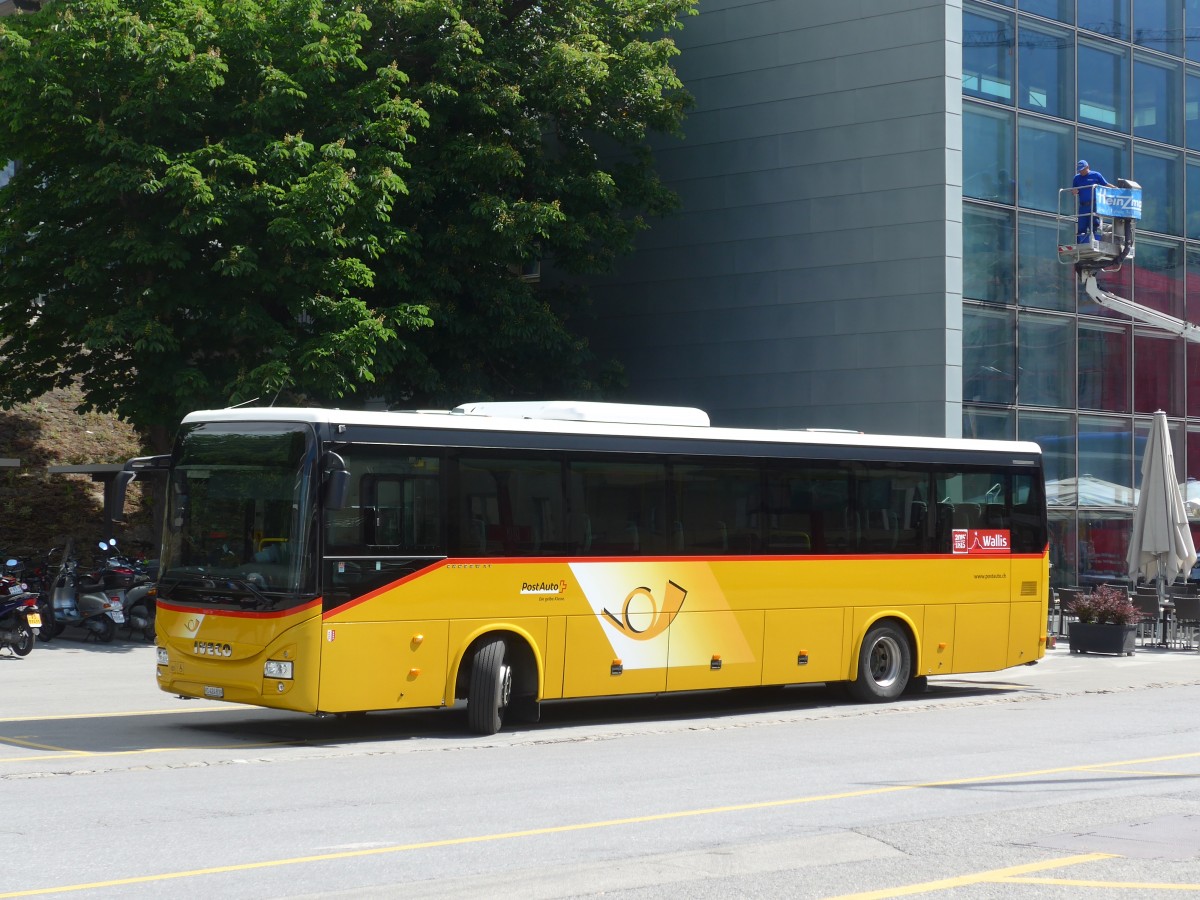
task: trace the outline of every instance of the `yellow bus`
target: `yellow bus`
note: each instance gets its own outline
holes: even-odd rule
[[[157,680],[164,692],[319,714],[465,705],[470,730],[492,735],[508,720],[536,721],[546,700],[804,683],[840,683],[859,702],[889,701],[924,684],[928,676],[993,671],[1038,661],[1045,651],[1048,586],[1047,520],[1041,454],[1032,443],[713,427],[704,412],[684,408],[562,402],[476,404],[441,413],[245,408],[196,412],[185,417],[171,455],[130,461],[129,473],[165,468],[169,483],[158,591]]]

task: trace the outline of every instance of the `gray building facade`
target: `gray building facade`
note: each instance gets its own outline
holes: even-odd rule
[[[682,49],[678,70],[697,103],[685,124],[685,140],[658,142],[658,169],[683,200],[681,210],[643,236],[638,254],[597,292],[603,324],[593,340],[599,352],[616,354],[627,367],[632,401],[700,406],[719,424],[772,427],[833,427],[912,434],[959,435],[962,421],[962,326],[961,3],[957,0],[701,0],[700,10],[675,37]]]

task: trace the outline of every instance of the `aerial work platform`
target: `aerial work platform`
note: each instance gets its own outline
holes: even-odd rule
[[[1119,178],[1116,186],[1094,186],[1060,189],[1058,216],[1058,255],[1060,262],[1074,266],[1080,283],[1086,292],[1097,304],[1144,323],[1183,337],[1192,342],[1200,343],[1200,326],[1133,302],[1103,289],[1097,284],[1097,273],[1118,271],[1124,262],[1135,257],[1135,224],[1142,215],[1142,191],[1138,183]],[[1077,191],[1094,191],[1092,211],[1080,213]]]

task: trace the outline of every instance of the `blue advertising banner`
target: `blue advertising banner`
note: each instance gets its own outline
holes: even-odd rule
[[[1132,219],[1140,219],[1142,211],[1142,189],[1125,189],[1106,186],[1096,186],[1095,191],[1095,211],[1098,215]]]

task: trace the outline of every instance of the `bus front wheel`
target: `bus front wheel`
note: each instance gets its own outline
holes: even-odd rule
[[[900,696],[907,686],[911,669],[911,650],[907,637],[900,628],[892,624],[882,623],[873,627],[867,634],[860,651],[856,680],[848,683],[847,688],[853,698],[863,702],[882,702],[892,700]]]
[[[512,668],[505,663],[506,646],[504,641],[498,639],[486,643],[477,650],[473,658],[467,707],[468,722],[471,731],[477,734],[490,735],[496,734],[501,728],[504,712],[510,702],[512,691]]]

